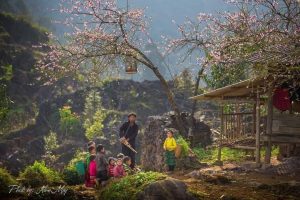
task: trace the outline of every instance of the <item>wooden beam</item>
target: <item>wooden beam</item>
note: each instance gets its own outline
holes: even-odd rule
[[[300,139],[299,137],[289,136],[272,135],[271,140],[272,144],[273,143],[281,144],[279,143],[287,144],[291,144],[289,143],[296,144],[300,144]],[[268,136],[262,136],[262,138],[261,138],[263,142],[268,142]]]
[[[218,163],[221,165],[222,162],[221,161],[222,147],[223,143],[224,127],[224,110],[223,105],[220,106],[221,114],[221,132],[219,140],[218,155],[217,160],[218,158]]]
[[[270,164],[271,158],[272,143],[271,138],[272,132],[273,114],[273,90],[272,92],[273,88],[271,86],[268,91],[267,111],[267,125],[266,129],[267,139],[267,144],[265,158],[265,164]]]
[[[256,164],[260,164],[260,98],[259,89],[257,86],[257,90],[256,107],[256,146],[255,144],[256,150],[256,154],[255,158]]]

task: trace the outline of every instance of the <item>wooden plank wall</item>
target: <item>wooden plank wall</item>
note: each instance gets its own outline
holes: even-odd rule
[[[300,143],[300,117],[299,115],[289,114],[277,114],[273,116],[272,131],[271,138],[272,142],[279,143]],[[265,140],[265,138],[262,139]]]

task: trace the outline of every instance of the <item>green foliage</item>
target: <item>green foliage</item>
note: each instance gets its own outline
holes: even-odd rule
[[[246,79],[247,77],[247,69],[246,64],[241,64],[234,66],[230,67],[226,67],[221,65],[213,65],[211,68],[210,74],[204,75],[204,79],[207,84],[209,88],[213,88],[214,89],[219,88],[238,82]]]
[[[222,161],[235,162],[239,162],[244,160],[246,155],[245,151],[244,151],[240,149],[232,149],[227,147],[223,147],[222,150],[222,155],[221,157]],[[205,150],[204,148],[200,147],[196,147],[192,149],[194,150],[193,151],[201,161],[211,163],[215,162],[217,159],[218,152],[218,148],[216,148]],[[272,157],[277,156],[279,153],[279,147],[275,146],[272,147],[272,151],[271,153]],[[264,157],[265,155],[265,148],[262,148],[261,151],[261,156]]]
[[[97,137],[97,136],[101,136],[103,135],[104,121],[107,117],[107,113],[105,109],[102,108],[102,102],[101,98],[100,93],[94,90],[92,90],[87,96],[85,100],[85,104],[84,115],[85,119],[84,123],[84,127],[86,130],[85,134],[88,139],[91,140]]]
[[[80,121],[79,116],[71,111],[71,107],[69,106],[64,106],[63,108],[59,109],[60,119],[60,129],[66,134],[64,135],[72,134],[70,135],[75,135],[79,132],[81,125]]]
[[[50,151],[50,152],[54,150],[59,147],[57,140],[57,134],[54,132],[50,131],[49,135],[48,136],[44,136],[45,145],[44,147],[46,151]]]
[[[277,146],[272,146],[271,155],[273,157],[275,157],[279,155],[279,147]],[[266,152],[266,148],[264,147],[262,147],[261,150],[261,157],[265,157]]]
[[[95,90],[91,90],[87,95],[85,99],[84,112],[85,113],[83,113],[86,120],[89,120],[89,123],[93,123],[93,118],[95,114],[97,111],[102,109],[102,101],[100,93],[94,89]],[[87,124],[87,126],[91,125],[92,124]],[[87,123],[86,121],[85,123]]]
[[[85,123],[86,130],[86,132],[85,134],[88,139],[91,140],[97,137],[98,136],[103,136],[103,130],[104,126],[103,123],[106,118],[106,114],[104,110],[98,110],[95,114],[93,118],[93,123],[89,126],[88,127]]]
[[[202,161],[207,161],[211,159],[212,157],[212,151],[210,150],[205,150],[204,148],[200,147],[195,147],[194,149],[193,147],[193,152],[197,155],[198,159]]]
[[[0,168],[0,195],[7,194],[9,193],[9,186],[12,185],[16,185],[17,183],[17,181],[15,179],[6,169]]]
[[[58,158],[59,157],[52,152],[59,147],[57,139],[57,134],[54,132],[50,131],[49,135],[48,136],[44,136],[44,140],[45,144],[44,146],[45,150],[46,151],[44,157],[43,155],[43,160],[45,161],[48,166],[53,166],[53,165],[56,161]]]
[[[0,71],[2,75],[0,77],[0,93],[1,97],[0,104],[0,121],[1,121],[6,118],[9,112],[11,102],[8,96],[7,95],[7,86],[13,75],[12,65],[4,65],[6,66],[1,66]]]
[[[193,150],[200,160],[205,162],[212,163],[216,161],[217,159],[218,152],[218,148],[215,148],[206,150],[200,147],[194,147]],[[232,149],[227,147],[223,147],[222,150],[222,157],[221,155],[222,161],[242,161],[245,157],[245,152],[242,150],[236,149]]]
[[[0,80],[1,82],[4,81],[10,81],[12,79],[13,75],[13,69],[12,65],[4,65],[6,66],[1,66],[1,71],[3,75],[0,76]]]
[[[62,175],[63,181],[69,185],[75,185],[82,184],[83,182],[83,177],[78,174],[75,168],[71,167],[68,167],[64,169]]]
[[[75,168],[76,163],[80,161],[86,162],[85,161],[87,157],[88,154],[89,153],[81,150],[77,150],[74,156],[70,161],[68,165],[68,168]]]
[[[143,188],[149,184],[156,181],[165,179],[166,177],[167,176],[157,172],[141,172],[134,175],[128,176],[127,176],[119,180],[114,181],[103,190],[101,196],[103,199],[110,200],[116,200],[114,199],[123,200],[132,200],[136,199],[136,197],[137,193],[143,190]]]
[[[59,173],[47,167],[44,162],[35,161],[33,165],[27,166],[23,172],[21,172],[20,177],[22,183],[26,186],[37,187],[45,185],[55,185],[61,183],[62,181]]]
[[[176,136],[176,139],[175,137],[177,145],[180,145],[182,149],[181,155],[183,156],[187,156],[189,152],[190,146],[189,142],[184,139],[181,135],[177,135],[179,136]]]

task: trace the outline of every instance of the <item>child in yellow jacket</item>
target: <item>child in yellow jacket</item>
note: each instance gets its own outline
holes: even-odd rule
[[[175,150],[177,145],[174,137],[173,136],[173,132],[170,130],[168,130],[167,133],[167,138],[165,139],[163,147],[165,151],[165,159],[166,163],[168,166],[168,171],[174,171],[176,163],[175,156]]]

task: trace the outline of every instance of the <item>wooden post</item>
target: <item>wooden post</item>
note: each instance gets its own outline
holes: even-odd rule
[[[269,164],[271,159],[272,142],[271,141],[272,130],[273,116],[273,100],[272,93],[273,87],[270,87],[268,91],[267,111],[267,123],[266,130],[267,140],[267,144],[265,158],[265,164]]]
[[[222,165],[221,157],[222,151],[221,153],[222,149],[223,138],[224,132],[224,112],[223,105],[220,106],[221,112],[221,130],[219,142],[218,153],[218,157],[217,159],[218,165]]]
[[[256,103],[254,103],[253,106],[253,116],[252,123],[253,121],[252,128],[252,135],[254,136],[256,132]]]
[[[255,160],[257,165],[261,164],[260,163],[260,100],[259,87],[257,87],[256,104],[256,155]]]

